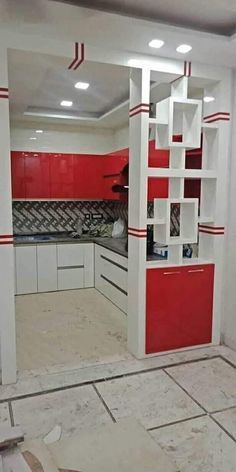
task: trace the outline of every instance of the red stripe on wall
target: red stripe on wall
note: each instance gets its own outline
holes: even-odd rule
[[[8,88],[4,87],[0,87],[0,92],[8,92]]]
[[[135,233],[128,231],[128,235],[133,236],[139,238],[146,238],[147,236],[147,234],[141,234]]]
[[[73,61],[72,61],[68,67],[68,69],[72,69],[72,68],[78,60],[79,54],[79,43],[77,42],[75,42],[75,57]]]
[[[141,110],[138,110],[135,112],[129,114],[130,117],[132,117],[138,114],[143,113],[148,113],[149,115],[149,110],[143,109],[139,109]]]
[[[10,245],[8,244],[13,244],[13,240],[11,241],[0,241],[0,245],[8,245],[6,244]]]
[[[0,98],[3,98],[7,99],[10,97],[8,95],[4,95],[0,94]]]
[[[187,63],[185,60],[184,65],[184,76],[188,75],[186,74],[187,68]]]
[[[214,226],[199,224],[199,228],[201,229],[205,229],[218,230],[223,230],[226,228],[219,226]]]
[[[206,116],[203,118],[204,120],[210,118],[217,117],[219,115],[223,115],[229,117],[230,117],[230,113],[228,112],[217,112]]]
[[[141,103],[131,108],[130,111],[131,112],[141,107],[146,107],[150,108],[150,104]]]
[[[137,229],[132,227],[128,227],[128,231],[129,230],[137,232],[143,232],[147,233],[147,230],[145,229]]]
[[[0,239],[7,238],[13,238],[13,234],[7,235],[3,234],[5,235],[0,235]]]
[[[80,65],[84,62],[85,54],[85,50],[84,43],[81,43],[80,47],[81,51],[80,57],[81,57],[78,63],[78,64],[75,65],[74,70],[77,70]]]
[[[218,117],[218,118],[206,120],[203,122],[207,123],[211,123],[219,121],[230,121],[230,118],[228,117],[229,118],[225,117]]]
[[[224,231],[212,231],[201,229],[199,231],[200,233],[204,233],[212,235],[224,235]]]

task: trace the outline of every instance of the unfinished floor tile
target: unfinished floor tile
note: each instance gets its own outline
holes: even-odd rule
[[[33,397],[12,402],[13,413],[15,424],[19,424],[25,434],[26,438],[34,438],[43,437],[53,429],[57,425],[62,426],[62,437],[73,435],[87,427],[112,421],[110,417],[99,398],[91,386],[85,386]]]
[[[171,472],[177,472],[177,468],[168,457],[139,423],[133,419],[126,419],[118,422],[117,424],[105,425],[87,430],[71,439],[63,440],[49,446],[50,451],[58,468],[65,470],[80,470],[84,472]]]
[[[124,417],[134,417],[140,420],[146,428],[150,428],[198,415],[203,413],[200,407],[194,402],[162,371],[156,371],[132,376],[97,384],[97,388],[115,418],[118,419]]]
[[[236,405],[236,369],[221,359],[212,359],[169,368],[167,371],[181,386],[189,392],[191,396],[199,402],[207,411],[212,412]]]
[[[156,441],[176,464],[181,472],[235,472],[236,468],[236,443],[229,437],[207,416],[187,421],[155,430],[150,433]]]
[[[236,408],[231,408],[231,409],[220,412],[213,415],[214,418],[235,438],[236,441]]]
[[[4,403],[0,404],[0,424],[5,425],[11,425],[9,411],[8,405],[7,403]]]

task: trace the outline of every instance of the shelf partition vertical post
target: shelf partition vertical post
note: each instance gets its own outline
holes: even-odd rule
[[[13,239],[12,216],[11,191],[10,149],[9,109],[8,88],[8,79],[7,50],[4,46],[0,46],[0,152],[1,157],[0,160],[0,229],[0,278],[1,282],[0,287],[0,298],[1,302],[0,319],[0,340],[1,362],[2,384],[9,384],[16,382],[16,350],[15,327],[14,285],[14,258]]]
[[[129,247],[128,270],[128,348],[136,357],[140,358],[144,357],[145,353],[146,309],[146,245],[147,229],[146,225],[147,215],[147,179],[146,175],[148,163],[149,116],[150,88],[150,69],[131,69],[130,80],[130,120],[129,127],[130,131],[129,140],[130,153],[129,158],[129,239],[128,243]]]

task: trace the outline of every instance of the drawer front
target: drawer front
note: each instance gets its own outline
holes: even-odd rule
[[[75,266],[84,265],[84,249],[82,244],[61,244],[57,245],[57,262],[58,268],[61,267],[71,267]]]
[[[58,269],[58,290],[63,290],[72,289],[83,288],[84,286],[84,268],[82,267],[79,267],[75,268],[70,268]]]
[[[128,274],[127,269],[124,269],[120,266],[114,262],[109,260],[109,259],[102,255],[100,256],[102,260],[101,267],[101,274],[120,288],[127,293],[128,280],[127,279]]]
[[[120,309],[127,314],[128,297],[114,286],[107,280],[102,276],[101,277],[101,283],[99,286],[99,291],[102,293],[109,299]]]

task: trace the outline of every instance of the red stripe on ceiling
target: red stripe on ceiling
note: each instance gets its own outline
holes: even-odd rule
[[[192,68],[191,62],[189,62],[189,76],[191,76],[191,66]]]
[[[187,63],[185,60],[184,65],[184,76],[188,75],[187,74],[186,71],[187,73]]]
[[[215,117],[219,115],[229,116],[230,118],[230,113],[228,112],[218,112],[205,116],[203,119],[205,120],[206,119]]]
[[[68,67],[68,69],[72,69],[72,68],[78,60],[79,54],[79,43],[77,42],[75,42],[75,57]]]
[[[77,70],[80,65],[84,62],[85,54],[85,50],[84,43],[81,43],[80,46],[80,59],[78,63],[78,65],[77,63],[73,69],[76,70]]]

